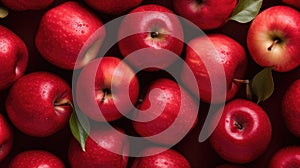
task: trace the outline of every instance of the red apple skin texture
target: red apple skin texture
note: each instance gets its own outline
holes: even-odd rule
[[[177,17],[171,10],[162,6],[158,5],[144,5],[135,9],[129,13],[129,17],[125,17],[119,28],[119,40],[118,44],[121,54],[125,57],[134,52],[141,49],[146,48],[150,48],[151,50],[142,54],[152,54],[147,58],[160,59],[165,55],[165,59],[157,63],[157,67],[166,67],[175,61],[172,57],[166,56],[166,49],[179,57],[181,55],[183,48],[183,31],[182,26]],[[132,64],[136,67],[141,67],[139,60],[133,59],[129,59],[130,64]],[[155,38],[151,38],[151,32],[156,31],[160,32],[160,37]],[[124,38],[123,37],[128,34],[134,34]],[[148,57],[144,56],[141,60]],[[140,14],[139,12],[145,12]],[[133,16],[130,14],[134,14]],[[152,68],[148,68],[152,70]]]
[[[300,9],[300,4],[298,0],[282,0],[282,2],[293,7],[295,7],[299,9]]]
[[[248,31],[247,40],[247,45],[251,56],[256,63],[263,67],[267,67],[274,66],[273,70],[280,72],[286,72],[291,70],[299,66],[300,62],[300,42],[300,13],[296,10],[287,6],[273,6],[261,12],[253,21]],[[284,45],[282,46],[276,46],[269,52],[268,48],[272,43],[272,38],[274,38],[278,35],[271,35],[275,32],[281,33],[282,39],[284,44],[276,44],[279,45]],[[280,22],[277,21],[280,20]]]
[[[71,90],[69,86],[64,80],[57,76],[53,74],[46,72],[33,72],[35,73],[28,74],[20,78],[12,87],[8,95],[6,102],[6,110],[9,118],[15,127],[16,127],[21,131],[29,135],[37,137],[45,137],[54,134],[65,126],[70,116],[72,109],[69,105],[65,105],[60,107],[62,109],[56,109],[54,103],[57,101],[66,100],[71,103],[72,99]]]
[[[9,165],[9,168],[37,168],[41,167],[50,168],[65,168],[65,166],[61,159],[56,156],[53,154],[46,151],[40,150],[29,150],[20,153],[13,158]]]
[[[151,156],[141,157],[135,159],[131,168],[189,168],[191,167],[189,163],[185,157],[176,151],[171,149],[168,149],[163,152]],[[151,147],[153,148],[149,148],[143,151],[143,155],[148,155],[156,151],[157,150],[162,150],[157,147]]]
[[[199,27],[201,29],[206,30],[218,28],[225,24],[228,19],[236,6],[237,2],[237,0],[206,0],[200,4],[195,0],[174,0],[173,3],[174,9],[176,13],[185,18],[189,20]]]
[[[295,168],[300,167],[300,147],[298,146],[290,146],[280,149],[277,153],[273,154],[275,155],[271,158],[269,168]]]
[[[197,118],[192,118],[193,113],[198,113],[196,105],[194,101],[188,93],[176,83],[169,79],[162,78],[155,81],[151,84],[145,97],[142,103],[137,106],[140,111],[135,117],[137,118],[142,117],[155,116],[159,113],[161,114],[154,119],[150,121],[144,122],[136,121],[136,119],[133,119],[133,126],[136,132],[143,137],[147,138],[148,136],[152,136],[160,133],[171,126],[177,117],[181,106],[183,111],[181,113],[185,115],[178,119],[180,124],[174,125],[177,129],[174,129],[168,137],[164,137],[160,136],[155,138],[149,138],[149,140],[154,142],[164,144],[174,144],[176,139],[183,133],[182,128],[188,125],[187,123],[193,122],[195,126],[196,121],[197,123]],[[161,89],[162,91],[158,93],[153,93],[152,97],[150,102],[149,93],[154,89]],[[148,108],[152,108],[155,110],[149,111],[149,113],[144,114]],[[165,107],[161,113],[160,109],[163,104],[165,104]],[[181,98],[181,96],[180,89],[184,90]],[[182,98],[182,104],[180,103]]]
[[[0,162],[8,155],[11,150],[13,143],[14,136],[13,135],[13,131],[12,129],[5,118],[4,118],[2,114],[0,114]]]
[[[71,70],[75,68],[79,68],[85,64],[83,61],[81,56],[79,56],[81,50],[92,35],[99,39],[103,38],[105,35],[104,29],[102,29],[95,35],[94,33],[104,24],[95,15],[85,8],[78,3],[73,1],[69,1],[64,3],[49,10],[45,14],[42,18],[36,35],[35,40],[36,46],[41,55],[49,62],[60,68]],[[79,63],[75,66],[77,58]]]
[[[107,0],[103,1],[95,0],[85,0],[86,3],[93,8],[100,12],[108,14],[117,15],[121,14],[129,10],[138,5],[143,1],[141,0]]]
[[[295,136],[300,137],[300,80],[298,79],[292,83],[286,92],[283,98],[282,107],[282,113],[285,124],[291,133],[293,133]]]
[[[52,4],[54,0],[1,0],[6,7],[13,10],[18,11],[34,10],[38,10],[43,9],[47,7],[51,4]]]
[[[182,80],[189,90],[190,90],[194,93],[199,92],[200,98],[203,101],[209,103],[218,103],[230,100],[235,96],[238,91],[240,87],[240,83],[234,81],[234,79],[244,79],[244,75],[246,70],[247,64],[247,57],[244,49],[239,43],[227,36],[220,34],[211,34],[206,37],[198,37],[190,41],[187,46],[186,51],[186,56],[185,61],[192,71],[197,81],[199,90],[190,83],[191,76],[187,74],[187,71],[183,70],[182,76]],[[212,100],[212,95],[211,78],[206,68],[206,66],[219,66],[222,65],[224,69],[226,80],[226,93],[219,91],[220,95]],[[220,85],[215,85],[214,89],[219,90],[224,87],[224,82],[214,82]],[[215,48],[206,47],[208,40]],[[225,78],[219,73],[214,71],[214,75],[218,75],[222,78]],[[203,63],[207,61],[209,65]],[[223,99],[226,95],[226,100]],[[216,49],[217,54],[214,53]],[[206,61],[202,60],[207,58]]]
[[[84,113],[92,119],[98,121],[111,121],[119,119],[123,116],[119,111],[115,104],[117,104],[120,109],[129,112],[131,109],[129,105],[122,99],[122,95],[128,94],[132,104],[134,105],[137,101],[139,94],[139,84],[138,80],[133,71],[126,63],[121,61],[119,58],[108,56],[101,59],[97,59],[91,62],[85,66],[79,77],[77,85],[77,96],[77,102],[79,106],[83,113]],[[115,85],[116,90],[109,96],[103,101],[102,99],[104,95],[102,89],[110,89],[113,87],[110,85]],[[95,85],[89,86],[86,83],[93,80],[92,77],[95,81]],[[99,107],[100,111],[101,111],[104,118],[98,114],[99,110],[95,110],[94,107]],[[126,87],[126,84],[129,84],[129,90],[121,88]],[[96,68],[97,69],[96,76],[92,75]],[[116,69],[120,63],[121,69]],[[115,84],[112,80],[116,80]]]
[[[225,105],[223,113],[218,125],[209,139],[210,143],[216,152],[224,159],[231,162],[236,163],[245,163],[250,162],[254,160],[260,156],[267,148],[270,142],[272,134],[272,129],[270,121],[267,115],[263,109],[259,106],[251,101],[240,99],[236,99]],[[235,121],[243,125],[243,129],[241,130],[235,125]]]
[[[68,156],[69,162],[72,168],[126,168],[128,160],[128,156],[129,144],[128,140],[125,135],[120,136],[113,132],[118,130],[108,129],[104,128],[106,129],[93,130],[88,138],[87,137],[85,152],[83,152],[79,143],[73,138],[71,140],[68,152]],[[108,149],[121,152],[123,155],[116,154],[108,150],[101,146],[101,144],[105,144]]]
[[[3,26],[0,25],[0,65],[1,69],[0,74],[0,90],[2,90],[6,89],[15,81],[23,75],[27,67],[28,59],[28,52],[27,48],[25,44],[18,36],[8,29]]]

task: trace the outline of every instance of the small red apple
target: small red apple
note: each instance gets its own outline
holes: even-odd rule
[[[125,114],[132,110],[133,106],[137,101],[139,94],[139,83],[137,78],[135,74],[131,68],[123,61],[118,58],[110,56],[106,56],[100,59],[95,59],[85,66],[79,75],[76,90],[77,103],[82,112],[92,119],[99,121],[111,121],[116,120],[120,118]],[[122,110],[121,114],[119,110]],[[130,101],[126,99],[130,99]]]
[[[93,8],[100,12],[107,14],[118,15],[123,13],[129,10],[138,5],[143,1],[141,0],[107,0],[103,1],[95,0],[85,0],[86,3]]]
[[[216,128],[210,138],[210,142],[215,151],[224,159],[231,162],[238,163],[247,163],[252,161],[259,157],[266,149],[270,142],[272,134],[272,129],[270,121],[268,116],[264,110],[258,105],[250,101],[241,99],[236,99],[226,104],[223,111],[219,111],[222,115],[220,120]]]
[[[59,5],[51,9],[45,13],[41,20],[36,36],[35,40],[36,46],[41,55],[48,61],[53,64],[61,68],[71,70],[75,68],[79,68],[83,66],[96,57],[98,50],[99,50],[105,35],[105,31],[102,22],[98,19],[99,18],[77,2],[71,1]]]
[[[218,28],[220,27],[227,22],[228,19],[235,8],[237,4],[237,0],[175,0],[173,1],[174,9],[180,16],[181,16],[189,20],[195,24],[201,29],[205,30]]]
[[[109,168],[126,168],[128,160],[129,150],[129,143],[124,133],[115,133],[119,131],[112,128],[106,128],[100,126],[91,131],[86,141],[85,147],[85,151],[83,151],[80,145],[74,138],[71,140],[68,152],[68,156],[69,162],[72,168],[98,168],[102,167]]]
[[[183,138],[194,126],[197,121],[198,107],[196,104],[194,99],[179,85],[175,82],[169,79],[162,78],[156,80],[150,85],[146,95],[142,103],[138,105],[138,110],[134,111],[135,116],[133,118],[133,126],[136,132],[147,139],[153,142],[158,143],[169,145],[175,144]]]
[[[187,159],[182,155],[176,151],[171,149],[164,149],[157,147],[153,147],[151,148],[146,149],[140,154],[145,157],[142,157],[136,158],[131,168],[189,168],[191,167]],[[165,151],[160,153],[152,155],[154,154],[152,153],[157,153],[157,151],[161,151],[161,150]]]
[[[298,0],[282,0],[282,2],[286,4],[297,8],[300,9],[300,4]]]
[[[247,64],[247,57],[244,48],[237,42],[233,39],[225,35],[219,34],[209,34],[211,35],[201,37],[197,37],[190,41],[187,46],[186,51],[186,56],[185,61],[192,71],[196,79],[198,84],[198,88],[193,86],[190,82],[191,75],[186,74],[189,72],[184,69],[182,73],[182,80],[185,85],[194,93],[199,92],[200,98],[203,101],[209,103],[219,103],[224,102],[233,98],[238,91],[240,86],[240,82],[235,82],[235,79],[243,79],[245,72]],[[216,90],[217,95],[212,99],[213,96],[212,89]]]
[[[40,10],[45,8],[52,4],[54,0],[1,0],[4,5],[8,8],[17,11],[35,10]]]
[[[273,70],[280,72],[286,72],[291,70],[299,66],[300,62],[300,43],[298,42],[300,39],[300,15],[299,11],[287,6],[273,6],[261,12],[253,21],[248,31],[247,40],[247,44],[250,54],[255,62],[261,66],[265,67],[269,67],[274,66]]]
[[[28,61],[28,51],[26,46],[22,40],[15,34],[11,31],[3,26],[0,25],[0,65],[1,69],[0,74],[0,90],[2,90],[6,89],[15,81],[23,75],[26,69]]]
[[[11,150],[13,143],[13,131],[12,129],[5,118],[4,118],[2,114],[0,114],[0,162],[6,157]]]
[[[295,136],[300,137],[300,79],[298,79],[291,84],[285,94],[282,101],[282,113],[285,124],[291,133],[293,133]]]
[[[61,159],[59,158],[55,155],[47,151],[41,150],[27,150],[29,151],[25,151],[18,154],[13,158],[9,165],[9,168],[65,168],[65,166]]]
[[[129,63],[133,65],[138,69],[144,69],[145,65],[144,63],[154,62],[155,66],[159,67],[159,69],[163,69],[176,61],[176,59],[180,56],[183,49],[183,31],[182,26],[177,16],[169,9],[159,5],[143,5],[135,9],[125,16],[120,26],[119,31],[119,41],[118,43],[120,51],[125,58],[136,51],[147,48],[147,51],[134,58],[130,57],[128,59]],[[154,70],[156,69],[151,67],[145,69],[149,70]]]
[[[72,102],[72,98],[70,86],[61,78],[51,73],[45,72],[35,72],[26,75],[20,78],[12,87],[9,92],[6,102],[6,110],[9,118],[16,128],[29,135],[39,137],[43,137],[51,135],[55,133],[66,125],[72,111],[70,104]]]
[[[300,167],[300,147],[298,146],[289,146],[283,148],[274,154],[274,155],[271,159],[269,166],[269,168],[295,168]]]

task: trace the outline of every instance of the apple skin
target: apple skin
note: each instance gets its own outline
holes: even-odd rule
[[[135,159],[131,168],[189,168],[191,167],[187,159],[177,151],[170,149],[164,149],[161,147],[153,147],[146,149],[142,152],[142,156],[146,156],[144,157],[140,157]],[[165,151],[154,155],[151,154],[156,153],[158,152],[156,151],[163,151],[161,150]]]
[[[255,62],[261,66],[265,67],[269,67],[274,66],[273,70],[280,72],[286,72],[294,69],[299,66],[300,62],[300,49],[299,51],[300,43],[299,44],[300,36],[300,13],[296,10],[290,7],[286,6],[273,6],[261,12],[253,21],[248,31],[247,40],[247,44],[250,54]]]
[[[154,81],[149,87],[145,97],[141,104],[138,104],[137,111],[134,112],[133,123],[134,130],[140,135],[145,138],[153,142],[161,144],[170,145],[175,144],[179,138],[183,138],[182,135],[188,133],[183,130],[188,129],[190,124],[193,123],[192,128],[194,127],[198,119],[197,117],[198,111],[195,101],[186,91],[175,82],[169,79],[165,78],[161,78]],[[161,135],[163,136],[150,137],[164,131],[171,126],[175,126],[170,131],[167,136]],[[178,117],[179,113],[182,113],[181,117]],[[178,121],[175,124],[175,118]],[[182,89],[182,97],[181,95],[181,91]]]
[[[79,75],[77,85],[76,91],[77,103],[82,112],[86,114],[90,118],[97,121],[111,121],[116,120],[122,117],[122,114],[128,113],[132,109],[133,105],[137,102],[139,94],[139,83],[137,78],[135,74],[131,68],[123,61],[118,58],[111,56],[106,56],[100,59],[95,59],[85,66]],[[123,96],[127,94],[131,102],[125,101],[126,97]],[[88,83],[87,81],[95,81],[95,84]],[[99,115],[99,112],[102,112],[102,115]],[[119,110],[123,110],[121,114]]]
[[[231,38],[225,35],[219,34],[211,34],[206,37],[197,37],[190,41],[187,46],[186,51],[186,56],[185,61],[192,71],[197,81],[199,90],[190,83],[191,80],[189,78],[191,77],[185,69],[183,69],[182,74],[182,80],[185,86],[193,93],[199,92],[200,98],[203,101],[209,103],[221,103],[229,100],[233,98],[238,91],[240,87],[241,82],[235,82],[234,79],[244,79],[244,75],[246,70],[247,64],[247,57],[244,48],[237,42]],[[212,78],[209,74],[207,67],[208,66],[214,67],[222,65],[225,73],[226,81],[226,88],[224,88],[224,82],[220,81],[215,84],[213,89],[218,90],[218,94],[212,101],[212,91],[211,82]],[[214,78],[214,80],[218,80],[224,78],[224,73],[218,72],[220,70],[216,68],[210,70],[213,75],[218,77]],[[213,48],[209,47],[209,45],[213,45]],[[223,99],[226,97],[226,100]]]
[[[298,146],[288,146],[281,149],[273,155],[273,156],[270,161],[269,168],[293,168],[300,167],[300,147]]]
[[[151,62],[155,61],[155,67],[146,68],[146,70],[154,71],[155,70],[164,68],[175,62],[177,58],[181,55],[183,48],[184,44],[183,31],[182,26],[178,18],[172,11],[165,7],[158,5],[149,4],[151,5],[146,5],[140,6],[132,11],[125,17],[120,26],[119,31],[119,40],[118,45],[121,53],[123,57],[127,57],[130,54],[141,49],[147,48],[149,50],[141,54],[142,55],[137,58],[130,59],[133,57],[128,58],[129,63],[138,69],[144,69],[144,64],[140,62],[145,62],[146,58],[147,62]],[[172,52],[172,53],[165,52],[166,50]],[[177,57],[171,57],[175,55]]]
[[[44,59],[58,67],[69,70],[80,68],[96,57],[98,51],[103,41],[105,34],[105,30],[103,24],[99,18],[95,15],[85,8],[78,3],[73,1],[69,1],[53,8],[46,12],[42,18],[35,38],[36,47]]]
[[[235,99],[225,105],[224,110],[219,112],[222,116],[216,128],[211,136],[209,140],[212,147],[218,153],[221,158],[230,162],[237,163],[241,164],[250,162],[254,160],[260,156],[267,148],[270,142],[272,134],[272,127],[268,116],[264,110],[259,106],[251,101],[240,99]]]
[[[290,85],[285,94],[282,101],[282,114],[285,124],[290,132],[294,134],[295,136],[300,137],[300,123],[299,125],[300,119],[300,79],[299,79],[295,81]]]
[[[7,121],[1,113],[0,115],[0,145],[1,149],[0,156],[0,163],[10,152],[13,144],[14,134],[13,136],[13,131],[11,127],[8,123]]]
[[[17,11],[35,10],[40,10],[45,8],[52,4],[54,0],[12,0],[1,0],[4,5],[8,8]]]
[[[6,102],[6,110],[9,118],[15,127],[24,133],[36,137],[44,137],[49,136],[55,133],[63,128],[66,124],[72,112],[72,108],[70,104],[72,101],[71,88],[64,80],[57,76],[51,73],[45,72],[35,72],[26,75],[20,78],[12,87],[9,92]]]
[[[220,27],[225,24],[231,15],[237,4],[237,0],[202,0],[202,3],[198,0],[174,0],[173,2],[174,10],[181,16],[189,20],[199,27],[199,28],[204,30],[215,29]]]
[[[86,3],[91,7],[100,12],[107,14],[114,15],[118,15],[122,14],[127,11],[138,5],[143,1],[141,0],[108,0],[104,1],[94,0],[85,0]]]
[[[27,150],[16,155],[12,160],[9,165],[9,168],[32,168],[37,167],[58,168],[65,168],[65,166],[61,159],[59,158],[55,155],[47,151],[41,150]]]
[[[298,0],[282,0],[282,2],[293,7],[295,7],[299,9],[300,9],[300,4]]]
[[[0,25],[0,65],[1,69],[0,74],[0,90],[3,90],[8,88],[14,82],[23,75],[27,67],[28,61],[28,50],[25,44],[18,36],[8,29],[3,26]]]
[[[124,134],[118,134],[114,131],[124,132],[121,130],[116,130],[112,128],[106,128],[105,126],[101,127],[101,126],[91,131],[86,141],[85,152],[81,149],[80,144],[72,137],[69,147],[68,154],[68,158],[71,168],[98,168],[102,167],[109,168],[126,168],[128,160],[129,150],[129,144],[128,140]],[[122,155],[118,154],[111,151],[118,151],[118,153],[122,153]]]

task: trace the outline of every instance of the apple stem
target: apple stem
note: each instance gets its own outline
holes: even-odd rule
[[[240,130],[244,129],[243,128],[243,127],[240,123],[236,122],[234,122],[234,125]]]
[[[112,93],[111,92],[109,89],[103,89],[103,97],[101,99],[101,103],[104,103],[105,99],[106,96]]]
[[[272,45],[268,47],[268,51],[271,51],[274,45],[275,45],[280,42],[279,41],[277,38],[276,40],[274,40],[272,44],[270,44]]]
[[[159,32],[155,31],[157,32],[151,32],[151,36],[152,38],[156,38],[159,37]]]
[[[243,79],[238,79],[234,78],[234,81],[238,83],[249,84],[251,82],[247,79],[245,80]]]

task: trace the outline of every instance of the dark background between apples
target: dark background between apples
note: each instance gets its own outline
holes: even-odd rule
[[[265,153],[255,161],[245,166],[259,168],[266,167],[272,155],[281,147],[289,145],[300,145],[300,140],[290,134],[285,127],[280,112],[280,106],[283,95],[288,86],[295,80],[300,78],[300,67],[287,73],[279,73],[273,72],[275,85],[275,91],[271,98],[260,104],[268,114],[271,120],[273,128],[273,135],[271,143]],[[47,10],[40,11],[11,12],[7,18],[0,20],[0,24],[5,26],[10,29],[22,38],[26,44],[29,50],[29,64],[26,73],[38,71],[50,71],[62,77],[71,84],[72,72],[60,69],[46,62],[39,54],[34,44],[34,39],[41,17]],[[199,121],[195,128],[178,144],[173,148],[183,154],[190,161],[192,168],[212,168],[226,162],[219,157],[210,146],[208,142],[199,143],[198,138],[201,127],[205,119],[207,110],[210,105],[201,103],[199,113]],[[0,164],[0,168],[5,168],[13,156],[22,151],[30,149],[42,149],[47,150],[57,155],[68,165],[67,156],[68,145],[71,135],[68,125],[66,128],[54,135],[46,138],[32,138],[20,132],[15,129],[15,139],[12,151],[6,159]],[[250,23],[246,24],[241,24],[233,21],[229,21],[221,28],[206,32],[209,33],[222,33],[231,37],[243,45],[247,52],[246,38]],[[152,79],[165,76],[165,73],[158,72],[153,74],[149,73],[141,72],[138,76],[142,86],[149,82]],[[249,62],[246,78],[251,78],[262,68],[255,64],[252,60],[248,52]],[[172,9],[171,0],[144,0],[143,4],[147,4],[151,3],[160,4]],[[282,4],[280,0],[264,0],[262,10],[269,7]],[[4,104],[7,93],[7,90],[0,93],[0,112],[5,115],[5,109]],[[126,130],[130,130],[127,119],[123,119],[112,124],[120,126]],[[105,23],[114,18],[110,16],[105,15],[95,12],[101,19]],[[108,54],[120,56],[117,46],[110,50]],[[244,89],[242,88],[236,97],[240,97],[245,98]],[[63,2],[63,0],[56,0],[48,9],[53,7]],[[131,163],[133,158],[130,158],[129,167]]]

